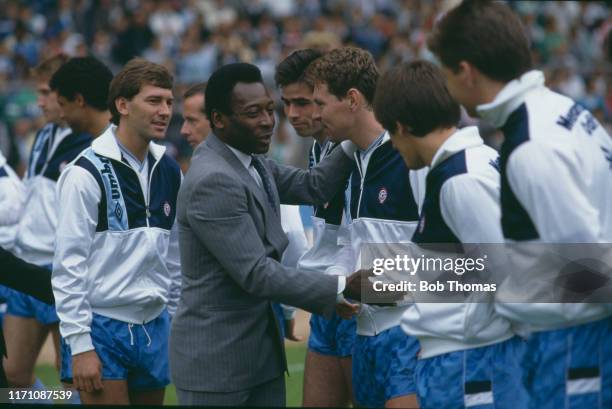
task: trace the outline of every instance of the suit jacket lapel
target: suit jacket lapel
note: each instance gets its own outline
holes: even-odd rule
[[[263,163],[267,178],[270,182],[271,186],[271,191],[276,208],[277,214],[281,215],[280,214],[280,199],[276,184],[273,175],[269,169],[267,162],[268,159],[263,155],[255,155],[260,158],[261,163]]]
[[[205,142],[207,144],[225,160],[229,163],[239,176],[246,184],[264,210],[264,214],[267,219],[269,216],[269,212],[273,211],[268,203],[265,191],[259,187],[253,177],[236,156],[213,132],[207,138]]]

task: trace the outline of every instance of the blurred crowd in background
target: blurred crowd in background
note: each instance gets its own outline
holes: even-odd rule
[[[44,123],[37,105],[35,89],[29,70],[46,58],[60,52],[73,56],[93,55],[105,63],[116,73],[134,55],[168,66],[175,75],[175,113],[167,138],[170,151],[186,167],[191,148],[180,136],[182,92],[191,84],[206,80],[219,65],[239,61],[250,62],[259,66],[278,103],[277,131],[270,155],[283,162],[305,167],[309,141],[301,140],[282,117],[282,107],[273,83],[274,68],[290,51],[304,46],[331,48],[343,45],[355,45],[369,50],[375,57],[381,72],[400,62],[418,58],[433,59],[426,47],[426,36],[440,13],[456,4],[458,0],[31,0],[0,0],[0,148],[14,168],[22,175],[34,134]],[[509,1],[510,5],[520,14],[530,34],[536,67],[544,69],[550,87],[581,102],[610,130],[612,126],[612,57],[606,43],[612,29],[611,2],[541,1]],[[484,128],[484,132],[492,146],[499,143],[499,135]]]

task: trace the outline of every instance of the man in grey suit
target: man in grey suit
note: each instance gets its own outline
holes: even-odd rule
[[[284,347],[270,301],[292,305],[319,314],[329,314],[336,308],[354,313],[358,307],[343,300],[346,277],[304,273],[283,266],[278,262],[288,243],[279,219],[279,202],[290,204],[323,204],[344,186],[352,167],[352,146],[344,146],[310,171],[280,165],[260,155],[268,151],[274,127],[274,104],[263,83],[259,68],[249,64],[240,63],[223,66],[210,77],[206,91],[206,110],[213,132],[195,151],[180,191],[177,206],[183,279],[181,300],[173,320],[170,343],[171,370],[180,403],[185,405],[264,406],[285,406],[284,372],[287,368]]]

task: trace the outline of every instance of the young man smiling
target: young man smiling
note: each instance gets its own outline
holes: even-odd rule
[[[81,400],[87,404],[140,404],[161,405],[169,379],[168,356],[169,315],[174,312],[180,289],[180,272],[177,235],[175,225],[176,199],[181,180],[181,173],[176,162],[164,154],[166,148],[153,142],[164,138],[172,110],[172,77],[165,68],[142,59],[134,59],[112,80],[109,92],[109,105],[114,125],[108,127],[63,173],[58,183],[59,196],[63,205],[60,211],[53,274],[53,284],[63,341],[62,380],[73,384],[81,393]]]

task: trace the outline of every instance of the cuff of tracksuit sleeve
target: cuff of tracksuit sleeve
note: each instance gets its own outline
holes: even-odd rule
[[[71,355],[75,355],[95,349],[94,348],[91,338],[90,333],[83,333],[79,334],[72,335],[66,338],[66,342],[67,341],[71,349]]]
[[[346,286],[346,277],[342,275],[338,277],[338,288],[336,302],[339,303],[343,302],[344,300],[343,292]]]
[[[354,160],[354,155],[357,150],[357,146],[352,142],[349,140],[344,140],[346,141],[342,141],[340,145],[342,149],[348,157]]]

